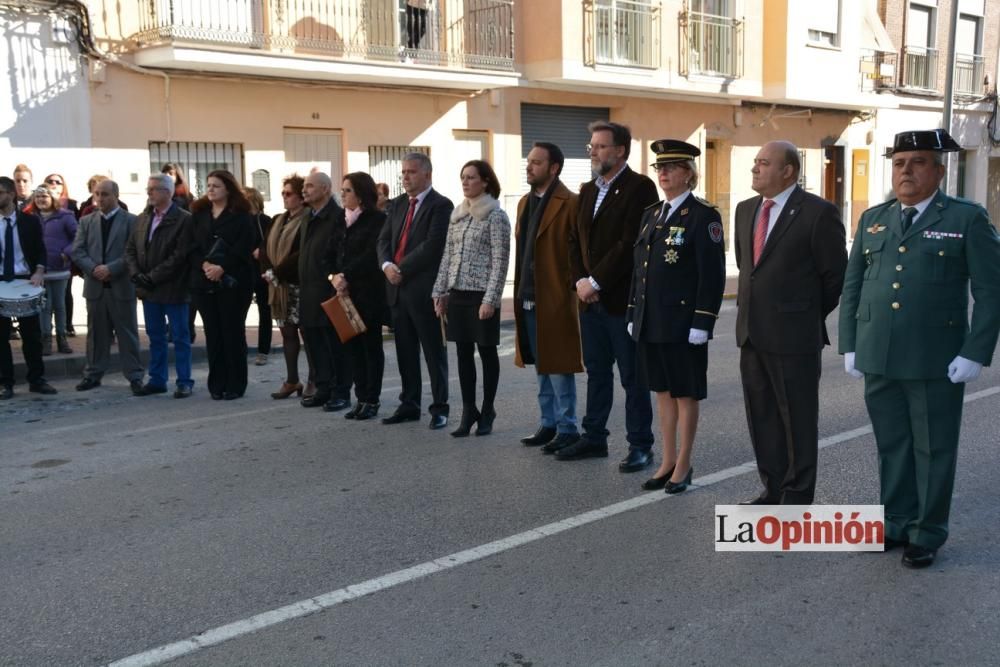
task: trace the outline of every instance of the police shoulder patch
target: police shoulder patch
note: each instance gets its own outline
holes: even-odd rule
[[[721,243],[723,236],[723,227],[721,222],[717,221],[714,221],[708,225],[708,232],[712,241],[716,243]]]

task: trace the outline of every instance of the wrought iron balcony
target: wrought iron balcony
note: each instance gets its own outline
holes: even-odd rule
[[[897,63],[898,54],[894,52],[871,50],[863,50],[860,62],[861,83],[860,89],[867,92],[891,90],[896,88]]]
[[[134,0],[139,6],[139,30],[131,37],[143,47],[181,42],[215,46],[257,49],[291,55],[322,56],[351,61],[414,62],[430,65],[500,72],[513,72],[513,0],[438,0],[429,2],[426,10],[410,8],[404,0]]]
[[[938,53],[936,49],[912,46],[904,46],[903,51],[903,60],[902,85],[907,88],[929,91],[937,91]]]
[[[585,0],[584,5],[587,48],[587,65],[597,64],[654,69],[660,66],[660,4],[658,0]]]
[[[685,75],[700,74],[730,78],[740,78],[743,74],[743,21],[732,17],[693,12],[682,12],[679,17],[681,73]]]
[[[984,89],[984,57],[976,55],[956,53],[954,80],[954,89],[956,94],[967,95],[977,95],[982,93]]]

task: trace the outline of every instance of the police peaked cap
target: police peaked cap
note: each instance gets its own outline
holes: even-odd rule
[[[651,166],[655,167],[661,165],[686,161],[697,158],[701,152],[699,148],[684,141],[668,139],[662,139],[652,142],[651,149],[656,156],[656,160]]]

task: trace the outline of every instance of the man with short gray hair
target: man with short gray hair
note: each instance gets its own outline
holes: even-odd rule
[[[152,174],[147,183],[148,207],[139,215],[126,246],[125,258],[130,278],[143,304],[144,320],[150,347],[149,380],[142,390],[143,395],[166,392],[168,377],[168,327],[175,351],[176,385],[173,398],[185,398],[191,395],[194,382],[191,376],[191,340],[189,328],[189,280],[192,239],[191,215],[173,202],[175,183],[168,174]]]

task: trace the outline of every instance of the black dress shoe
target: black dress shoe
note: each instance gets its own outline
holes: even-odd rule
[[[439,414],[437,415],[432,415],[429,424],[429,428],[432,430],[437,430],[442,429],[446,427],[448,423],[448,415]]]
[[[475,405],[464,407],[458,428],[449,434],[453,437],[465,437],[469,435],[472,428],[482,416],[477,407]],[[432,424],[431,428],[435,428]]]
[[[223,393],[213,392],[210,395],[213,400],[222,400],[223,398]]]
[[[361,403],[362,409],[358,411],[355,417],[356,421],[368,420],[377,416],[380,405],[379,403]]]
[[[130,381],[130,389],[133,395],[141,395],[140,391],[141,392],[143,385],[142,381],[138,379]]]
[[[226,401],[238,399],[244,395],[242,393],[234,392],[224,392],[222,396],[222,400],[226,400]]]
[[[661,477],[653,477],[645,481],[642,485],[642,489],[650,491],[663,489],[666,485],[673,473],[674,467],[669,470]]]
[[[45,395],[53,395],[58,393],[57,390],[48,383],[44,381],[39,383],[29,385],[29,391],[33,393],[37,393]]]
[[[653,454],[649,451],[645,451],[634,447],[629,449],[627,456],[620,462],[618,467],[620,472],[625,473],[637,472],[647,467],[653,463]]]
[[[520,442],[527,446],[539,446],[544,445],[552,441],[557,435],[557,429],[553,427],[546,427],[541,426],[533,435],[521,438]]]
[[[360,401],[354,405],[351,410],[350,410],[344,414],[344,419],[355,419],[357,415],[363,408],[364,404]]]
[[[157,394],[162,394],[167,392],[166,386],[155,386],[148,383],[140,388],[140,392],[135,394],[138,396],[145,396]]]
[[[324,406],[330,399],[330,395],[325,393],[320,393],[318,392],[311,396],[302,398],[300,404],[302,407],[311,408]]]
[[[0,400],[6,400],[10,399],[14,396],[14,392],[12,386],[3,386],[0,390]]]
[[[738,505],[776,505],[780,504],[779,501],[769,499],[763,496],[759,496],[752,499],[739,502]]]
[[[908,544],[905,549],[902,558],[902,564],[907,567],[913,569],[918,569],[925,568],[933,564],[936,556],[936,549],[931,549],[913,544]]]
[[[192,394],[192,387],[185,385],[178,385],[173,394],[174,399],[180,399],[190,397]]]
[[[328,412],[336,412],[348,408],[351,404],[349,400],[344,398],[330,398],[323,406],[323,411]]]
[[[76,391],[87,391],[95,388],[101,386],[101,381],[97,379],[93,378],[85,377],[76,385]],[[141,389],[141,382],[139,385]],[[134,386],[133,391],[134,393]]]
[[[484,411],[481,413],[475,433],[476,436],[482,436],[490,434],[493,428],[493,424],[497,415],[494,409],[491,408],[488,412]]]
[[[398,410],[388,417],[382,419],[382,424],[391,425],[412,421],[418,421],[420,417],[419,412],[408,412]]]
[[[555,453],[567,447],[576,443],[580,438],[579,434],[575,433],[558,434],[553,440],[541,447],[542,453],[547,455]]]
[[[687,474],[681,482],[668,481],[665,486],[664,490],[666,494],[677,494],[686,490],[691,483],[693,472],[693,467],[689,467]]]
[[[555,453],[555,459],[562,461],[578,460],[588,458],[605,458],[609,455],[606,443],[594,443],[581,439],[576,442],[563,448]]]

